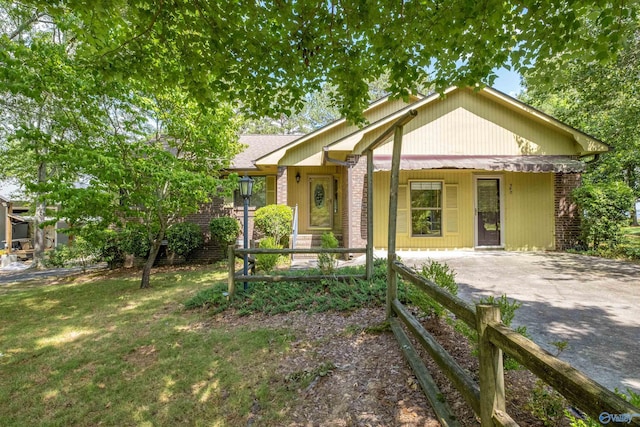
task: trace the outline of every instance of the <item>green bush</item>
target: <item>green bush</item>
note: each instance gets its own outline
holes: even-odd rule
[[[70,259],[70,250],[68,246],[64,245],[58,245],[52,250],[46,252],[44,263],[45,267],[52,268],[63,268],[67,263]]]
[[[130,254],[139,257],[144,258],[148,257],[151,248],[151,244],[147,230],[142,225],[136,224],[127,224],[125,228],[119,232],[120,237],[119,240],[121,250],[126,254]]]
[[[186,222],[173,225],[167,229],[166,236],[168,244],[168,249],[178,255],[186,256],[194,250],[202,246],[204,242],[202,232],[200,228],[197,224]]]
[[[278,263],[280,255],[278,254],[259,254],[255,256],[256,260],[256,268],[261,271],[268,272],[272,271]],[[275,239],[272,237],[266,237],[261,240],[259,244],[259,248],[268,249],[280,249],[283,247],[277,244]]]
[[[572,192],[572,196],[582,211],[581,233],[582,238],[588,249],[599,250],[602,244],[609,249],[613,249],[620,243],[622,236],[622,228],[629,224],[629,214],[634,202],[633,192],[627,185],[621,182],[608,182],[606,183],[586,183]]]
[[[455,281],[455,272],[445,263],[441,263],[432,260],[423,265],[419,274],[430,281],[434,283],[454,296],[458,294],[458,287]],[[433,313],[439,317],[443,317],[446,312],[443,306],[428,296],[423,292],[411,285],[408,289],[409,294],[409,298],[424,314],[428,315]]]
[[[266,236],[273,237],[277,243],[284,247],[288,246],[288,237],[292,231],[293,214],[290,207],[283,205],[267,205],[256,210],[254,220],[254,226],[258,231]]]
[[[90,236],[97,251],[97,256],[100,261],[107,262],[109,270],[122,266],[124,264],[125,254],[121,246],[121,235],[113,230],[104,230],[98,233],[94,233]]]
[[[211,239],[223,247],[224,253],[226,254],[228,246],[234,244],[240,233],[240,224],[235,218],[227,217],[219,217],[217,218],[213,218],[210,222]]]
[[[332,274],[337,266],[337,254],[333,253],[322,253],[318,255],[318,267],[322,272],[324,274]],[[332,232],[324,232],[321,238],[321,248],[329,249],[338,248],[339,244],[338,240]]]

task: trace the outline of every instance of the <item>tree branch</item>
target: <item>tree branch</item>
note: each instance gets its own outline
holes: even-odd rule
[[[35,22],[39,20],[41,17],[46,16],[46,12],[39,12],[36,10],[31,18],[20,25],[9,35],[9,39],[12,40],[17,37],[30,26]]]

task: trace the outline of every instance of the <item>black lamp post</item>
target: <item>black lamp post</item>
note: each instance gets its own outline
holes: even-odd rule
[[[239,181],[239,189],[240,193],[243,198],[244,202],[244,249],[247,249],[249,245],[248,238],[249,227],[248,226],[248,214],[249,200],[252,194],[252,189],[254,180],[249,177],[245,174]],[[248,276],[248,255],[246,252],[244,255],[244,265],[243,272],[244,276]],[[247,283],[245,280],[244,285],[244,289],[247,290]]]

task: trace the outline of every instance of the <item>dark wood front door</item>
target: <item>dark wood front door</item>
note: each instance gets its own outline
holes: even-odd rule
[[[500,179],[496,178],[480,178],[476,180],[477,207],[476,205],[477,219],[477,246],[501,246],[501,222],[500,199]]]

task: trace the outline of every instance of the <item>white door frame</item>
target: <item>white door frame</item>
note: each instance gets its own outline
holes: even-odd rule
[[[473,177],[474,210],[474,247],[483,249],[488,248],[504,249],[505,245],[505,220],[504,197],[504,175],[485,175],[479,174]],[[478,181],[485,179],[493,179],[498,180],[499,189],[500,215],[500,244],[497,246],[479,246],[478,241],[478,236],[479,232],[478,227]]]

